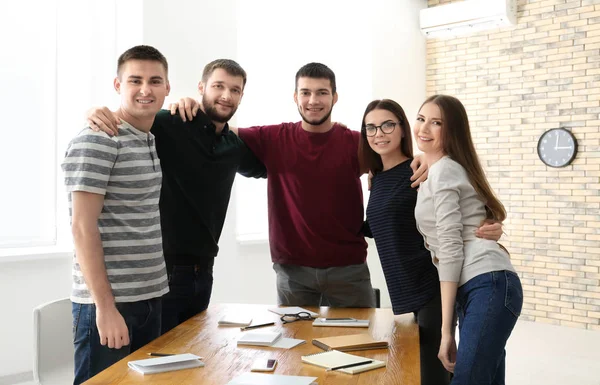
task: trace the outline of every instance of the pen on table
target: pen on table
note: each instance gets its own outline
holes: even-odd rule
[[[275,325],[275,322],[268,322],[270,323],[259,324],[242,327],[240,328],[242,331],[257,328],[262,327],[271,326]]]
[[[161,357],[166,357],[176,355],[178,354],[170,353],[164,353],[150,352],[152,353],[147,353],[148,356]],[[199,357],[198,359],[203,359],[203,357]]]
[[[351,364],[334,367],[326,369],[326,371],[331,371],[335,370],[342,369],[359,366],[366,364],[372,363],[374,361],[372,360],[368,360],[364,361]]]

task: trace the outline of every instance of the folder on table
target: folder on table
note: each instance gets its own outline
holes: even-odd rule
[[[313,345],[327,351],[331,350],[346,351],[364,350],[373,349],[388,348],[388,341],[379,341],[372,338],[369,334],[364,333],[362,334],[344,335],[340,336],[316,338],[312,340]]]
[[[349,374],[355,374],[387,366],[385,362],[365,357],[353,355],[335,350],[330,351],[303,356],[301,358],[303,362],[318,366],[323,368],[330,369],[348,365],[352,365],[367,361],[370,361],[364,364],[336,370]]]
[[[201,367],[205,365],[201,360],[200,362],[201,357],[188,353],[186,354],[179,354],[163,357],[138,360],[128,362],[128,367],[142,374],[149,374],[193,368],[197,367]]]

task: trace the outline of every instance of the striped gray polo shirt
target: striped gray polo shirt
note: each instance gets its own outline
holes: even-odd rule
[[[104,133],[97,133],[88,128],[84,129],[70,142],[62,166],[65,176],[65,183],[69,196],[69,210],[72,217],[71,194],[74,190],[105,195],[104,205],[98,221],[107,273],[116,302],[133,302],[158,297],[168,292],[168,283],[163,253],[159,209],[159,203],[162,174],[153,135],[138,130],[122,120],[118,136],[110,137]],[[94,303],[75,257],[73,263],[73,282],[71,300],[76,303],[90,304]]]

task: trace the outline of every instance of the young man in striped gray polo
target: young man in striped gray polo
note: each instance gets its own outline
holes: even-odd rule
[[[70,211],[75,250],[73,266],[72,308],[74,331],[75,361],[75,384],[81,383],[159,336],[161,324],[161,296],[169,291],[163,254],[159,210],[159,202],[162,174],[154,143],[154,137],[149,131],[170,90],[167,61],[159,51],[150,46],[135,46],[119,56],[114,88],[122,98],[116,115],[120,118],[119,135],[114,137],[86,128],[70,142],[62,167],[65,173],[65,184],[69,193]]]

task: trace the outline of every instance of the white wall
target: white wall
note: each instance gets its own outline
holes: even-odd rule
[[[425,44],[418,28],[418,10],[426,6],[425,0],[376,0],[360,6],[362,11],[346,20],[344,11],[350,3],[335,0],[298,2],[298,7],[276,23],[256,16],[253,22],[271,33],[288,38],[287,51],[296,55],[279,55],[278,61],[268,60],[264,56],[279,54],[282,49],[276,46],[266,49],[263,41],[249,42],[244,40],[245,48],[241,51],[239,25],[248,29],[248,23],[237,23],[246,15],[236,12],[243,0],[225,0],[210,2],[194,2],[186,0],[145,0],[143,11],[143,43],[157,46],[169,60],[172,91],[170,99],[197,94],[196,86],[204,65],[213,59],[224,57],[236,59],[248,70],[249,81],[238,118],[240,124],[257,124],[299,120],[299,116],[292,103],[293,81],[296,70],[305,63],[315,60],[330,64],[338,76],[339,103],[334,110],[334,119],[355,128],[359,125],[363,108],[372,99],[385,97],[395,99],[405,107],[408,116],[411,121],[425,95]],[[30,371],[32,359],[32,309],[40,303],[68,295],[70,284],[70,258],[63,258],[15,263],[0,263],[0,301],[3,310],[0,325],[0,383],[3,376]],[[238,214],[238,205],[233,195],[220,244],[221,250],[215,266],[215,279],[213,302],[275,303],[275,275],[272,270],[267,243],[239,244],[235,236],[235,221]],[[382,306],[389,306],[389,299],[374,244],[370,241],[368,260],[374,285],[382,290]],[[272,14],[280,2],[251,1],[256,9],[270,9],[265,15]],[[343,63],[356,61],[367,73],[349,73]],[[267,69],[271,66],[283,66],[281,77],[272,78],[269,71],[258,71],[261,66]],[[280,116],[280,108],[272,109],[276,103],[287,103],[285,117]],[[328,46],[329,50],[311,51],[310,45]],[[251,112],[260,108],[261,119],[257,120]],[[256,44],[256,56],[247,48],[248,44]],[[272,95],[264,90],[285,86]],[[300,8],[318,12],[312,18]],[[130,30],[131,40],[137,43],[136,31]],[[237,182],[233,194],[244,193],[237,190]],[[347,106],[360,105],[359,109]]]

